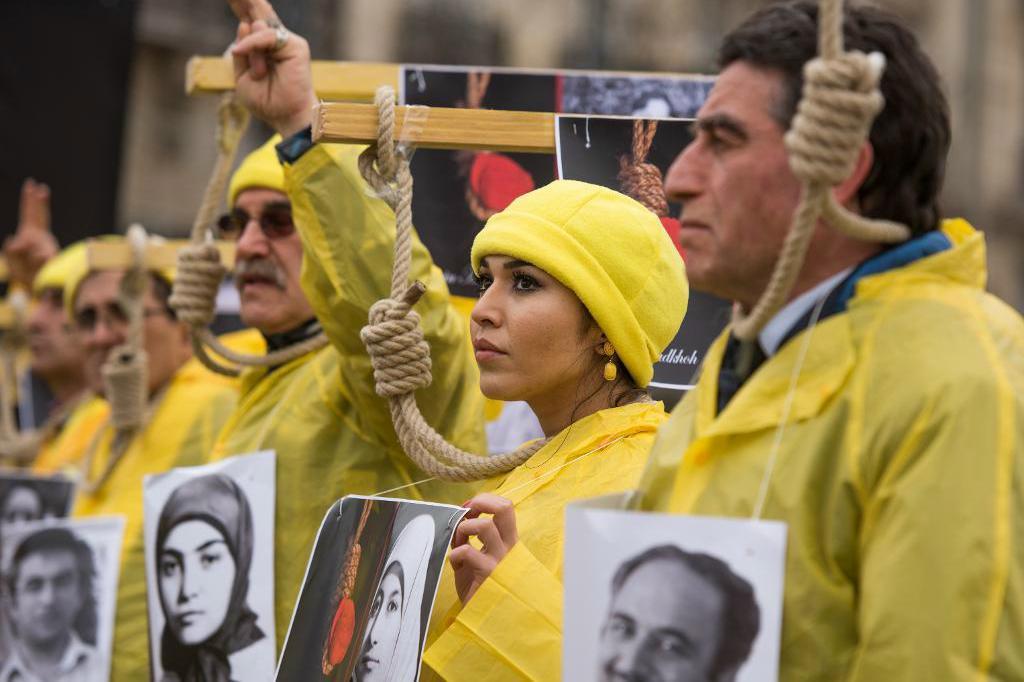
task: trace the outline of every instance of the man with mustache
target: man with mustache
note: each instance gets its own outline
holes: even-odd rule
[[[936,69],[902,21],[871,7],[845,2],[842,23],[846,49],[885,55],[880,89],[884,104],[845,175],[829,191],[839,205],[860,216],[897,222],[909,228],[909,239],[897,244],[852,238],[832,219],[819,219],[787,302],[752,339],[741,345],[729,329],[709,348],[699,382],[660,429],[640,490],[643,509],[707,516],[758,517],[788,523],[779,681],[830,681],[1024,679],[1021,639],[1024,594],[1024,325],[1019,314],[986,292],[985,237],[962,219],[942,219],[938,202],[950,140],[949,110]],[[682,203],[681,234],[691,284],[751,311],[767,286],[802,191],[785,144],[803,84],[805,63],[818,54],[817,2],[771,3],[726,36],[720,49],[721,72],[697,116],[694,141],[676,158],[665,179],[667,194]]]
[[[277,453],[275,536],[275,593],[278,642],[282,643],[323,513],[342,495],[386,493],[390,496],[458,503],[470,496],[465,486],[430,480],[408,460],[396,438],[387,402],[375,393],[372,365],[359,335],[372,304],[389,294],[395,232],[395,215],[383,201],[371,195],[356,166],[360,146],[312,144],[309,129],[315,97],[311,84],[309,49],[304,39],[257,23],[242,22],[234,52],[237,98],[280,134],[244,160],[229,183],[227,215],[219,222],[220,237],[236,240],[236,276],[242,322],[261,331],[270,349],[286,348],[325,332],[330,344],[278,366],[244,371],[239,406],[219,437],[216,457],[272,449]],[[443,276],[420,241],[414,240],[411,278],[424,282],[428,290],[417,306],[433,361],[433,383],[416,395],[425,419],[447,439],[466,449],[484,453],[483,402],[466,322],[452,305]]]

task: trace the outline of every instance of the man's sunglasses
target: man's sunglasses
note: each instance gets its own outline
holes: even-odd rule
[[[256,219],[263,234],[269,239],[275,239],[287,237],[294,233],[295,229],[290,205],[286,202],[267,204]],[[235,241],[239,239],[249,223],[254,217],[241,208],[236,208],[217,219],[217,239]]]

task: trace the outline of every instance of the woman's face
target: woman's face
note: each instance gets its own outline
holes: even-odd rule
[[[28,522],[43,518],[43,503],[38,493],[33,489],[23,485],[18,485],[10,490],[3,503],[3,508],[0,512],[0,534],[12,532],[18,529]]]
[[[197,645],[209,639],[225,621],[234,585],[236,570],[235,561],[222,534],[208,523],[197,520],[189,520],[176,525],[167,536],[158,556],[158,567],[160,598],[167,622],[177,639],[185,645]]]
[[[502,255],[491,255],[482,260],[480,270],[480,296],[471,314],[471,329],[476,359],[480,369],[482,392],[491,399],[530,401],[535,398],[572,400],[583,376],[594,371],[599,359],[596,350],[601,338],[600,330],[588,317],[582,304],[574,293],[540,268]]]
[[[403,598],[403,587],[402,582],[395,571],[389,570],[382,579],[377,591],[371,608],[370,619],[360,658],[357,664],[355,675],[358,682],[369,682],[386,679],[393,654],[396,648],[401,625]]]

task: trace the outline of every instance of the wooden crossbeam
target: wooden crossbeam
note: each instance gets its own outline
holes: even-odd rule
[[[87,247],[87,258],[90,270],[121,270],[133,266],[134,259],[131,247],[127,242],[90,242]],[[146,268],[158,270],[176,267],[177,252],[190,243],[183,240],[175,240],[156,244],[147,245],[145,255]],[[221,254],[221,261],[227,269],[234,266],[235,243],[219,241],[216,244]]]
[[[338,62],[317,60],[312,62],[312,74],[314,89],[318,97],[325,99],[352,101],[372,102],[377,88],[382,85],[390,85],[397,89],[400,69],[396,64],[361,62]],[[188,61],[186,68],[186,90],[187,94],[218,93],[234,89],[235,81],[231,58],[195,56]]]
[[[555,153],[555,114],[549,113],[430,107],[415,107],[397,106],[396,111],[395,139],[409,142],[423,148],[488,150],[510,152]],[[378,114],[374,105],[332,102],[321,102],[316,109],[313,126],[313,139],[318,141],[368,144],[377,140]]]
[[[382,85],[390,85],[398,89],[403,65],[392,63],[313,60],[311,69],[314,89],[318,97],[323,99],[359,102],[372,102],[377,88]],[[193,56],[188,62],[186,68],[186,92],[191,95],[196,94],[219,93],[232,90],[235,83],[231,58],[216,56]],[[514,69],[514,73],[535,73],[541,75],[548,75],[604,77],[683,79],[691,80],[700,79],[712,80],[713,76],[667,72],[601,71],[562,69]],[[504,69],[480,68],[495,73],[502,73]],[[423,64],[424,69],[438,68]],[[412,69],[417,65],[405,65]]]

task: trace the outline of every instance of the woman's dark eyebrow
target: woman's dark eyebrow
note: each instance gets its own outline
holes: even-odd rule
[[[509,270],[519,268],[533,266],[533,264],[526,261],[520,260],[511,260],[505,262],[503,266],[504,270]]]
[[[202,551],[208,548],[213,545],[218,544],[227,544],[224,540],[220,539],[212,539],[195,548],[194,552],[195,551]]]
[[[161,550],[161,557],[166,554],[170,555],[176,560],[180,563],[182,561],[183,557],[182,553],[172,549],[165,548]]]

